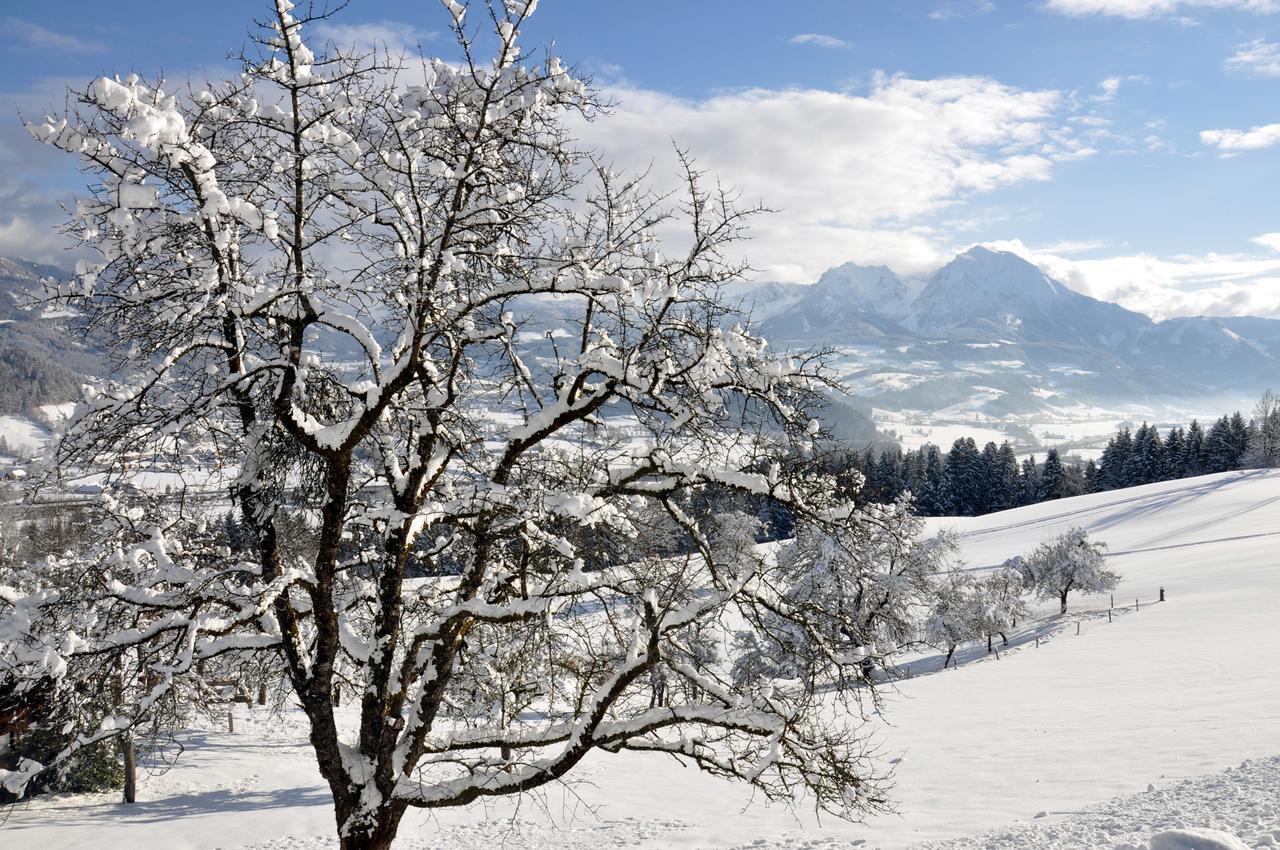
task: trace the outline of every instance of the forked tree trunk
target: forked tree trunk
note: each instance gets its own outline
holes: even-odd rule
[[[340,835],[339,846],[340,850],[390,850],[395,839],[404,808],[396,808],[379,812],[377,822],[360,829],[348,829],[346,835]],[[340,830],[345,819],[340,814],[338,821]]]

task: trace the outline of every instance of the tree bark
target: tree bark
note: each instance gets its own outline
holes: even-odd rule
[[[1068,590],[1065,589],[1060,592],[1060,614],[1067,614],[1067,604]]]
[[[136,802],[136,782],[137,776],[135,746],[131,735],[125,734],[121,740],[121,746],[124,765],[124,784],[122,802],[126,804],[132,804]]]

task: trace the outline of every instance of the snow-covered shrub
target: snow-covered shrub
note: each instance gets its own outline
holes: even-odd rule
[[[1015,570],[1021,575],[1026,586],[1034,590],[1040,600],[1057,599],[1060,603],[1060,613],[1067,613],[1068,595],[1072,591],[1087,595],[1099,594],[1113,590],[1121,577],[1105,567],[1104,544],[1090,541],[1086,530],[1074,526],[1061,535],[1042,543],[1028,556],[1011,559],[1005,567]]]

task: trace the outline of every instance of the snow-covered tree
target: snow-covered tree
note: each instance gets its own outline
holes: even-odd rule
[[[780,620],[769,629],[758,630],[739,640],[746,653],[738,666],[740,677],[771,669],[786,677],[799,677],[805,669],[813,685],[828,683],[851,674],[852,669],[836,663],[823,668],[823,659],[838,658],[856,662],[858,671],[865,675],[892,666],[894,654],[922,640],[925,621],[938,594],[938,579],[953,567],[958,549],[952,535],[943,533],[925,539],[922,520],[913,514],[909,502],[902,500],[893,504],[869,507],[863,524],[840,538],[818,529],[802,529],[795,539],[780,546],[776,556],[779,569],[788,582],[782,600],[792,610],[807,612],[819,630],[800,630]]]
[[[987,651],[992,652],[992,638],[998,634],[1007,646],[1007,632],[1017,625],[1018,620],[1027,616],[1027,607],[1024,595],[1025,587],[1023,576],[1015,569],[1003,567],[975,583],[970,602],[972,629],[978,636],[987,639]]]
[[[956,515],[970,516],[984,512],[988,496],[986,471],[983,466],[981,454],[972,438],[959,438],[954,443],[946,458],[945,471],[950,512]]]
[[[951,514],[953,507],[950,498],[950,488],[942,454],[936,445],[928,445],[924,470],[924,480],[917,498],[919,508],[923,514],[931,516],[946,516]]]
[[[884,802],[856,731],[833,718],[829,701],[861,698],[867,647],[898,644],[916,625],[903,611],[937,563],[902,506],[861,513],[810,457],[818,429],[808,411],[825,376],[819,357],[775,357],[719,307],[717,287],[741,274],[726,251],[742,235],[745,215],[687,164],[682,197],[657,196],[574,145],[568,127],[597,112],[593,95],[555,56],[538,59],[519,45],[519,28],[536,3],[511,0],[474,8],[444,0],[457,48],[450,62],[314,53],[305,42],[312,21],[275,0],[270,28],[235,80],[185,92],[134,77],[97,79],[75,96],[75,112],[29,126],[34,137],[78,157],[97,182],[76,207],[72,228],[96,254],[57,300],[115,339],[126,378],[86,403],[58,448],[58,467],[127,479],[137,454],[200,452],[217,459],[182,491],[106,500],[95,547],[58,562],[77,577],[63,588],[0,586],[0,677],[11,683],[56,682],[56,721],[77,732],[76,743],[46,765],[28,761],[0,776],[15,791],[80,747],[125,734],[206,685],[212,670],[236,671],[272,658],[306,717],[319,769],[332,792],[342,848],[389,848],[406,809],[459,806],[564,780],[592,750],[663,752],[781,799],[804,793],[822,809],[855,816]],[[749,524],[712,526],[697,507],[726,491],[783,505],[799,533],[785,557],[761,556]],[[742,680],[710,648],[716,629],[801,640],[795,678]],[[104,718],[75,685],[112,677],[121,699]],[[334,693],[354,699],[353,731],[337,719]],[[222,519],[228,497],[238,514],[234,550]],[[655,239],[680,225],[686,235],[666,255]],[[797,681],[827,678],[835,687],[820,697]],[[638,546],[660,525],[662,545]]]
[[[924,629],[924,642],[947,652],[943,662],[944,669],[949,665],[957,648],[962,644],[980,637],[974,618],[974,598],[977,582],[971,573],[963,570],[954,570],[946,575],[938,582],[932,607],[925,622]]]
[[[1041,474],[1041,491],[1045,500],[1053,500],[1062,498],[1069,495],[1065,469],[1056,449],[1051,448],[1047,451]]]
[[[1019,483],[1020,490],[1019,495],[1020,504],[1027,505],[1035,504],[1044,500],[1044,489],[1040,469],[1033,454],[1022,461]]]
[[[1280,396],[1268,389],[1256,404],[1253,413],[1253,425],[1247,456],[1247,462],[1250,466],[1268,468],[1280,466]]]
[[[925,625],[925,640],[932,645],[947,650],[943,668],[950,663],[956,649],[963,643],[983,639],[987,640],[987,651],[992,652],[992,638],[998,634],[1007,645],[1007,633],[1027,611],[1024,595],[1024,579],[1016,569],[1006,565],[981,579],[964,570],[953,570],[938,581],[933,606]]]
[[[1119,580],[1118,574],[1106,568],[1104,554],[1105,544],[1090,541],[1085,529],[1074,527],[1053,539],[1043,542],[1027,556],[1011,560],[1006,566],[1019,572],[1026,586],[1034,590],[1041,600],[1057,599],[1060,603],[1060,613],[1067,613],[1068,596],[1072,591],[1088,595],[1113,591]]]

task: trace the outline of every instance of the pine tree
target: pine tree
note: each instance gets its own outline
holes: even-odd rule
[[[949,487],[950,506],[955,515],[970,516],[980,513],[984,500],[984,472],[981,462],[981,456],[972,438],[961,438],[956,440],[946,459],[946,473]]]
[[[927,449],[927,458],[925,462],[924,481],[918,502],[920,513],[926,516],[945,516],[951,513],[950,491],[941,453],[936,446],[930,445]]]
[[[887,449],[882,451],[875,468],[875,476],[877,487],[880,492],[882,501],[888,503],[897,501],[904,491],[899,482],[898,473],[900,462],[898,449],[889,450]]]
[[[986,513],[1001,509],[998,504],[999,477],[1000,473],[998,448],[994,442],[988,442],[983,448],[980,460],[982,480],[982,496],[980,513]]]
[[[899,472],[899,484],[900,492],[909,492],[918,499],[923,491],[925,480],[925,469],[921,451],[907,451],[902,457]]]
[[[1034,456],[1030,456],[1022,461],[1019,488],[1019,505],[1026,505],[1035,504],[1043,500],[1043,490],[1040,472]]]
[[[1084,469],[1084,492],[1089,493],[1098,492],[1098,467],[1095,461],[1091,458],[1087,462]]]
[[[1184,430],[1180,427],[1172,427],[1169,432],[1164,442],[1164,447],[1161,480],[1173,480],[1184,476],[1181,467],[1186,449],[1186,438]]]
[[[1000,446],[997,453],[997,468],[992,487],[992,510],[1004,510],[1017,506],[1019,497],[1019,469],[1016,455],[1010,442],[1006,440]]]
[[[1048,450],[1041,475],[1040,489],[1044,500],[1053,500],[1061,498],[1066,494],[1066,474],[1057,449],[1052,448]]]
[[[1144,422],[1134,436],[1132,450],[1124,466],[1124,477],[1127,482],[1126,486],[1136,486],[1161,480],[1163,468],[1163,446],[1157,428]]]
[[[1243,466],[1253,434],[1253,425],[1244,419],[1240,411],[1235,411],[1229,421],[1229,426],[1231,461],[1230,469],[1239,469]]]
[[[1200,475],[1207,471],[1207,461],[1204,432],[1198,421],[1193,419],[1187,429],[1184,442],[1182,459],[1179,464],[1182,477],[1192,477]]]
[[[1204,440],[1204,454],[1205,458],[1204,471],[1208,473],[1217,473],[1232,470],[1238,460],[1235,450],[1235,445],[1230,418],[1224,415],[1211,426]]]

